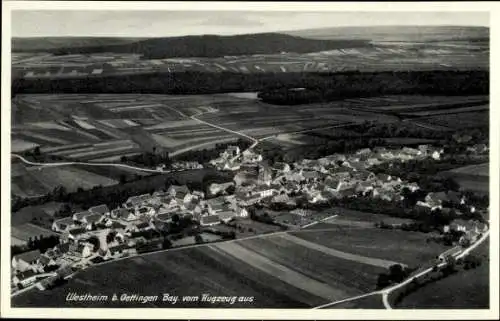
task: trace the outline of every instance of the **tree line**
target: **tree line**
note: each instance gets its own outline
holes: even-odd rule
[[[146,74],[109,75],[74,78],[40,79],[16,78],[12,80],[12,96],[21,93],[139,93],[162,94],[210,94],[214,93],[258,91],[260,99],[271,104],[282,104],[291,105],[295,104],[337,100],[346,98],[375,96],[395,94],[458,95],[489,94],[489,71],[428,71],[340,72],[319,72],[261,73],[203,72],[191,71],[170,73],[166,72],[154,72]],[[298,87],[307,89],[299,91],[289,90]]]

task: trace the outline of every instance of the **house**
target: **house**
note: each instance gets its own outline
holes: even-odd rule
[[[150,222],[139,222],[141,223],[134,224],[133,227],[134,231],[144,231],[151,230],[155,228],[153,224]]]
[[[52,225],[52,229],[53,231],[62,233],[66,232],[75,227],[73,217],[67,217],[57,220],[55,220]]]
[[[62,238],[65,242],[76,241],[83,238],[87,236],[87,228],[85,227],[80,227],[69,230],[67,233],[63,234]]]
[[[31,270],[28,270],[15,274],[12,280],[14,284],[15,284],[19,287],[25,288],[30,286],[37,282],[37,273]]]
[[[232,145],[227,147],[226,152],[229,156],[230,157],[234,157],[239,155],[240,153],[240,148],[237,146],[232,146]]]
[[[39,250],[35,250],[27,252],[26,252],[16,255],[12,258],[12,266],[15,270],[23,272],[28,270],[32,270],[37,269],[38,261],[40,259],[41,253]]]
[[[320,178],[320,173],[316,171],[312,170],[306,170],[301,172],[302,175],[306,181],[318,181]]]
[[[442,208],[442,203],[445,202],[449,202],[450,200],[448,196],[445,192],[431,192],[425,197],[425,201],[426,203],[431,205],[431,207],[438,207]]]
[[[343,184],[344,183],[340,180],[329,177],[324,181],[324,188],[328,190],[339,191],[341,188]]]
[[[176,186],[178,185],[171,185],[167,191],[171,196],[175,197],[176,202],[180,205],[190,202],[193,197],[193,196],[190,191],[186,185]]]
[[[364,181],[366,182],[361,182],[358,184],[357,185],[355,190],[357,193],[361,193],[364,195],[365,195],[374,189],[374,188],[371,182],[368,182]]]
[[[421,153],[421,151],[417,149],[407,147],[403,147],[402,152],[409,155],[416,156],[420,155]]]
[[[330,194],[319,191],[315,191],[315,192],[307,194],[308,200],[309,202],[314,204],[317,203],[321,203],[326,201],[329,199],[329,195]]]
[[[427,155],[430,150],[430,146],[428,145],[420,145],[419,144],[418,149],[422,155]]]
[[[263,198],[272,196],[278,193],[278,192],[275,187],[271,186],[261,185],[254,189],[253,194],[255,195],[259,195],[260,198]]]
[[[200,199],[204,199],[205,197],[205,193],[202,191],[198,191],[196,190],[192,192],[192,195],[197,198]]]
[[[129,246],[126,244],[121,244],[109,248],[109,251],[111,256],[115,256],[119,254],[122,254],[128,252]]]
[[[232,160],[227,160],[227,161],[223,163],[222,170],[226,170],[233,171],[239,170],[241,166],[240,164]]]
[[[435,160],[440,160],[441,156],[441,153],[438,151],[433,151],[432,155],[430,156]]]
[[[270,185],[270,184],[272,180],[272,170],[268,165],[264,164],[265,165],[260,165],[258,170],[258,174],[257,181],[258,179],[258,184],[261,184]]]
[[[110,211],[107,205],[103,204],[102,205],[91,207],[88,211],[93,214],[99,214],[102,216],[106,216],[110,214]]]
[[[307,217],[312,215],[314,212],[312,210],[302,209],[296,209],[290,212],[292,214],[298,215],[303,217]]]
[[[461,143],[465,143],[469,142],[472,138],[472,136],[466,134],[462,135],[458,133],[456,133],[452,135],[452,137],[456,142]]]
[[[208,191],[210,195],[216,195],[219,193],[224,192],[230,187],[234,186],[234,183],[232,182],[228,182],[226,183],[221,184],[213,183],[209,185]]]
[[[73,220],[77,222],[82,222],[85,217],[92,214],[91,212],[87,211],[82,211],[84,212],[79,212],[74,214],[73,216]]]
[[[128,209],[126,208],[118,208],[111,211],[111,217],[117,219],[128,222],[133,221],[138,219],[138,217]]]
[[[376,175],[376,179],[381,182],[388,182],[392,180],[392,176],[384,173],[380,173]]]
[[[136,217],[152,216],[155,215],[156,211],[151,207],[143,206],[135,209],[135,213],[134,213]]]
[[[93,245],[89,243],[79,243],[70,246],[70,253],[74,256],[81,258],[86,258],[92,255]]]
[[[481,154],[487,152],[488,150],[488,146],[484,144],[476,144],[471,147],[468,147],[467,150],[477,154]]]
[[[404,187],[406,187],[412,192],[414,192],[420,189],[420,188],[417,183],[413,182],[411,183],[405,184]]]
[[[236,207],[236,209],[235,209],[238,216],[243,218],[247,218],[249,215],[248,211],[244,208],[240,207]]]
[[[365,148],[358,150],[356,153],[356,155],[368,155],[372,153],[372,152],[370,148]]]
[[[258,194],[254,194],[256,195],[245,195],[239,198],[239,201],[242,206],[250,206],[257,203],[261,200],[261,196]]]
[[[137,207],[141,206],[150,199],[151,195],[149,194],[141,194],[143,195],[129,197],[127,200],[122,206],[128,209],[133,209]]]
[[[288,173],[291,169],[289,164],[284,162],[277,162],[275,163],[273,168],[278,171],[284,173]]]
[[[203,216],[200,221],[200,225],[203,226],[212,226],[220,224],[220,220],[219,215],[209,215],[207,216]]]
[[[375,174],[369,171],[365,170],[362,170],[352,173],[352,177],[355,179],[363,181],[373,180],[376,178]]]
[[[182,194],[184,194],[191,193],[186,185],[172,185],[167,189],[166,193],[174,197],[175,197],[178,192]]]
[[[286,203],[290,202],[290,198],[286,193],[284,194],[279,194],[273,197],[271,201],[273,202],[271,203]]]
[[[95,225],[96,224],[100,223],[104,218],[105,217],[101,214],[90,214],[92,215],[85,216],[82,220],[82,222],[85,226],[87,230],[92,230]]]
[[[174,213],[170,212],[160,212],[156,215],[156,219],[162,222],[164,222],[168,223],[172,221],[172,217]]]
[[[49,256],[45,254],[42,254],[39,259],[39,264],[43,267],[56,265],[56,263],[54,259]]]
[[[56,255],[62,255],[67,254],[70,250],[70,243],[66,242],[63,242],[54,247],[54,252],[55,250]]]
[[[448,191],[446,194],[449,200],[452,204],[459,205],[465,205],[466,203],[465,195],[464,197],[461,193],[453,191]]]
[[[247,149],[242,153],[243,157],[243,162],[246,163],[257,163],[262,161],[263,160],[262,155],[255,153]]]
[[[442,262],[445,262],[448,257],[454,257],[461,253],[462,251],[461,247],[460,246],[456,246],[444,252],[437,256],[437,259]]]
[[[238,214],[234,211],[230,209],[227,209],[217,214],[221,222],[227,223],[233,220],[237,215]]]

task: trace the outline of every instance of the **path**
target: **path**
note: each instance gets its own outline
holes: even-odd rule
[[[28,160],[22,156],[11,152],[11,157],[13,157],[21,160],[23,163],[34,166],[49,167],[67,166],[76,165],[80,165],[95,166],[99,167],[106,166],[119,167],[131,169],[141,171],[155,173],[170,173],[174,171],[164,170],[150,169],[123,164],[117,163],[100,163],[78,162],[74,161],[70,162],[51,162],[45,163],[33,162]]]

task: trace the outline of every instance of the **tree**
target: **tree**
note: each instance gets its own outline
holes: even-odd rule
[[[110,231],[106,236],[106,241],[107,243],[111,243],[114,240],[117,233],[114,231]]]
[[[194,237],[196,243],[199,244],[203,243],[204,241],[201,235],[200,234],[196,234]]]
[[[39,156],[41,155],[40,148],[41,147],[37,146],[35,147],[33,152],[35,156]]]
[[[127,178],[125,174],[120,174],[119,179],[119,183],[122,185],[126,183],[127,182]]]
[[[168,237],[164,237],[163,240],[162,244],[162,248],[165,249],[171,248],[172,244],[172,243],[169,239]]]
[[[99,250],[100,246],[100,242],[97,236],[91,236],[87,241],[91,244],[93,245],[93,252],[97,252]]]
[[[395,264],[389,267],[389,275],[390,279],[398,283],[402,281],[405,277],[404,269],[403,268],[400,264]]]

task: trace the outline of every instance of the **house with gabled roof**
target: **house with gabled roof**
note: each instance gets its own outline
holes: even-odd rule
[[[100,214],[101,216],[105,216],[110,214],[110,211],[107,205],[103,204],[101,205],[96,206],[89,208],[89,210],[88,211],[93,214]]]
[[[219,215],[209,215],[201,217],[200,224],[202,226],[212,226],[220,224],[221,221],[220,220]]]
[[[374,173],[366,170],[359,170],[357,171],[352,173],[352,178],[362,181],[374,180],[376,177]]]
[[[36,283],[37,279],[37,273],[32,270],[27,270],[22,272],[21,272],[14,275],[12,279],[13,283],[24,288],[28,287]]]
[[[376,174],[376,179],[381,182],[384,183],[388,182],[392,180],[392,176],[384,173],[378,173],[380,174]]]
[[[123,221],[130,222],[138,219],[138,217],[132,212],[129,209],[125,208],[119,208],[112,210],[111,215],[112,218],[118,219]]]
[[[106,217],[101,214],[92,214],[86,216],[82,219],[82,223],[85,227],[88,230],[90,230],[94,227],[92,226],[99,223]]]
[[[151,195],[149,194],[141,194],[143,195],[129,197],[125,203],[122,206],[128,209],[133,209],[137,207],[141,206],[148,201],[151,197]]]
[[[29,270],[33,270],[37,269],[38,261],[39,260],[41,256],[41,252],[38,250],[33,250],[31,251],[30,251],[15,255],[12,259],[12,266],[15,270],[23,272]]]
[[[372,183],[367,181],[363,181],[363,182],[358,183],[355,190],[356,192],[361,193],[364,195],[365,195],[371,192],[374,188]]]
[[[74,214],[73,216],[73,220],[77,222],[82,222],[85,217],[92,214],[91,212],[87,211],[82,211],[84,212],[79,212]]]
[[[74,222],[73,217],[68,217],[57,220],[55,220],[52,225],[52,229],[53,231],[63,233],[68,231],[76,226]]]

